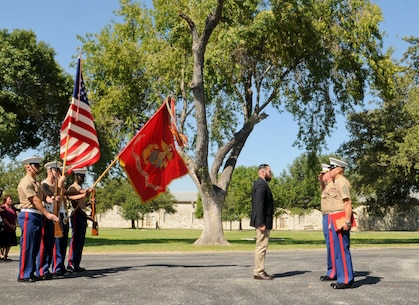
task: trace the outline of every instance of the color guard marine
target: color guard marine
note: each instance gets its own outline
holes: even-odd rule
[[[59,221],[58,217],[46,210],[42,203],[43,195],[41,185],[36,179],[37,175],[39,174],[41,158],[37,157],[31,157],[23,160],[22,163],[26,172],[25,176],[21,179],[18,185],[19,202],[21,206],[21,210],[18,217],[18,222],[21,228],[20,249],[18,280],[20,282],[34,282],[40,279],[35,275],[36,267],[36,258],[40,247],[42,228],[42,221],[44,217],[51,221]]]
[[[80,194],[77,196],[70,196],[71,204],[73,208],[70,217],[72,236],[70,241],[68,262],[67,266],[67,270],[71,272],[80,272],[85,271],[85,268],[80,267],[81,258],[84,245],[87,226],[87,221],[88,217],[84,210],[86,207],[88,202],[86,197],[92,191],[89,189],[82,189],[82,184],[84,183],[87,170],[85,167],[81,169],[76,169],[73,171],[74,175],[74,182],[67,190],[69,194]]]
[[[47,219],[43,218],[41,244],[38,254],[37,265],[37,270],[36,275],[42,279],[51,279],[52,277],[50,270],[53,260],[53,252],[55,239],[54,238],[54,223]],[[59,196],[58,191],[58,181],[61,175],[60,170],[62,163],[58,161],[53,161],[44,165],[47,172],[47,177],[41,183],[43,194],[42,202],[44,206],[50,213],[54,213],[54,209]],[[55,223],[59,225],[59,221]]]

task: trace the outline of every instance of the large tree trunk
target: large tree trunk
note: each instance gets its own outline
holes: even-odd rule
[[[186,15],[182,13],[178,15],[188,23],[190,28],[192,37],[192,49],[194,64],[191,86],[194,98],[195,114],[197,126],[196,145],[196,158],[192,170],[195,180],[200,191],[204,212],[204,228],[200,238],[194,243],[197,245],[229,245],[224,237],[221,218],[222,209],[225,199],[224,192],[218,193],[214,187],[210,177],[208,165],[208,155],[209,137],[206,108],[204,84],[204,57],[207,44],[213,31],[218,24],[221,18],[223,5],[224,0],[217,0],[217,5],[213,12],[209,14],[206,20],[205,25],[200,35],[194,21]]]
[[[201,192],[201,196],[204,212],[204,227],[200,237],[194,244],[197,245],[230,245],[224,236],[222,222],[222,210],[223,202],[217,202],[207,193]],[[217,199],[221,201],[223,199]]]

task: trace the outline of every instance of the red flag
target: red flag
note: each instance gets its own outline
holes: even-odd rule
[[[170,123],[169,112],[165,102],[136,135],[121,152],[119,156],[120,163],[126,172],[131,183],[143,202],[147,202],[166,190],[167,186],[172,180],[187,174],[188,170],[184,161],[177,151],[174,142],[173,136],[170,129]]]
[[[96,163],[100,157],[100,153],[98,140],[88,100],[81,69],[81,58],[78,59],[77,73],[74,86],[72,101],[61,128],[60,139],[60,155],[61,159],[66,159],[67,169],[70,173],[74,169],[84,167]]]

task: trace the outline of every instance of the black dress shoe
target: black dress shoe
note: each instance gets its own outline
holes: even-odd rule
[[[61,277],[65,275],[66,273],[66,272],[62,270],[58,270],[60,271],[55,271],[57,272],[53,273],[53,277]]]
[[[67,270],[70,272],[82,272],[86,271],[86,269],[81,267],[69,266],[67,266]]]
[[[344,289],[353,288],[353,282],[347,284],[339,283],[331,283],[331,287],[334,289]]]
[[[336,280],[336,278],[332,278],[326,275],[324,276],[320,276],[320,280],[323,281],[331,281]]]
[[[39,278],[35,276],[31,276],[30,278],[18,278],[17,281],[20,282],[26,282],[31,283],[36,282]]]
[[[259,280],[272,280],[273,278],[273,276],[269,275],[265,272],[261,273],[257,275],[254,275],[254,279]]]
[[[50,280],[54,277],[53,276],[50,272],[45,273],[43,276],[38,277],[39,280]]]
[[[33,283],[31,282],[36,282],[36,280],[34,280],[31,278],[18,278],[17,281],[20,282],[28,282]]]

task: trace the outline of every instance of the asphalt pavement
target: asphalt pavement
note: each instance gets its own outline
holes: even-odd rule
[[[83,255],[82,266],[86,268],[86,272],[70,274],[60,278],[32,283],[17,282],[18,256],[12,256],[13,262],[0,262],[1,304],[9,305],[20,304],[54,304],[58,305],[73,304],[148,304],[283,304],[290,305],[294,304],[325,305],[329,304],[350,305],[419,304],[419,246],[414,248],[374,249],[352,249],[353,262],[355,273],[355,284],[353,289],[335,290],[330,287],[330,282],[322,282],[318,278],[325,273],[326,266],[325,250],[268,251],[266,259],[266,271],[276,277],[271,281],[253,280],[253,252],[229,252],[167,253]]]

